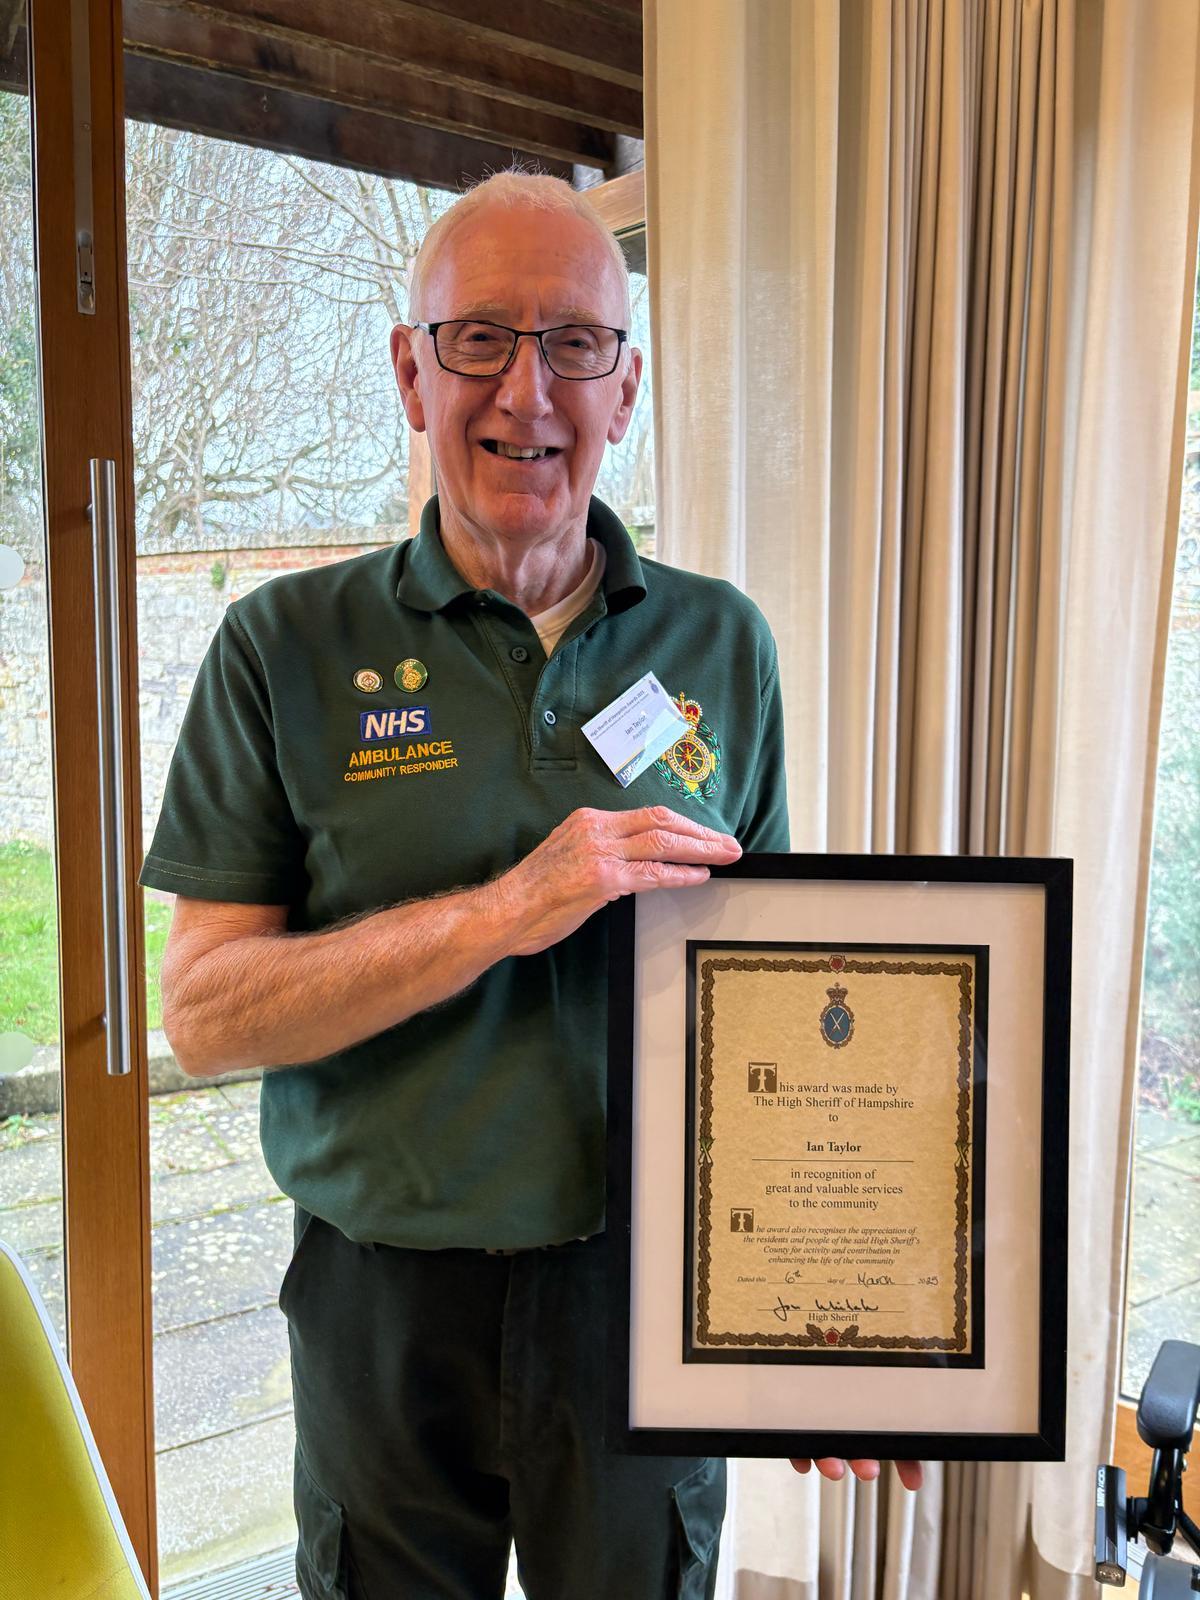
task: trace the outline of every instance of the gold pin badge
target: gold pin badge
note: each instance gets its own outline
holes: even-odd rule
[[[355,688],[364,693],[377,693],[382,689],[384,682],[383,675],[373,668],[366,667],[357,670],[353,675],[353,683]]]
[[[409,693],[415,693],[424,687],[428,677],[428,672],[421,660],[409,658],[400,662],[395,668],[394,679],[397,688]]]

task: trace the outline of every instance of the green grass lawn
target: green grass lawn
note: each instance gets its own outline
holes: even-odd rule
[[[0,988],[0,1032],[21,1032],[40,1045],[58,1041],[57,936],[53,863],[49,851],[21,840],[0,844]],[[147,896],[145,903],[148,1027],[161,1027],[160,963],[170,920],[170,906]]]

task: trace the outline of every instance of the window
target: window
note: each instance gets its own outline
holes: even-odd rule
[[[1127,1290],[1127,1314],[1122,1393],[1135,1401],[1163,1338],[1200,1339],[1200,997],[1200,899],[1195,888],[1200,851],[1200,531],[1200,286],[1198,282],[1193,338],[1180,533],[1165,678],[1149,891]]]

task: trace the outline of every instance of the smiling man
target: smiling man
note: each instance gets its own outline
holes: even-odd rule
[[[583,199],[557,179],[501,173],[462,198],[430,231],[413,270],[412,323],[393,330],[393,361],[409,425],[428,434],[438,482],[415,540],[332,567],[281,577],[230,606],[193,691],[142,881],[179,896],[163,968],[164,1025],[182,1066],[198,1076],[264,1065],[261,1136],[270,1171],[296,1203],[296,1248],[279,1297],[289,1321],[297,1434],[298,1581],[308,1600],[496,1600],[514,1536],[529,1600],[651,1600],[712,1594],[725,1487],[722,1461],[612,1456],[601,1443],[605,1298],[605,904],[621,894],[694,884],[745,849],[787,849],[781,714],[774,644],[760,613],[735,588],[640,559],[618,517],[591,496],[604,449],[627,432],[643,363],[629,343],[628,281],[618,247]],[[687,730],[625,790],[583,734],[583,725],[651,671],[678,701]]]
[[[512,599],[532,618],[570,598],[596,593],[605,560],[605,543],[586,534],[591,498],[606,444],[622,440],[630,422],[642,367],[642,353],[629,347],[629,283],[615,240],[598,249],[598,223],[578,209],[537,212],[541,227],[532,228],[529,208],[485,202],[486,184],[437,223],[419,256],[412,288],[414,306],[455,316],[393,330],[392,351],[409,423],[428,432],[437,471],[439,530],[443,547],[459,574]]]

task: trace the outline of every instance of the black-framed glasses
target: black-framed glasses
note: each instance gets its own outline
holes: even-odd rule
[[[622,345],[628,338],[628,330],[591,325],[568,324],[541,330],[520,330],[484,321],[445,320],[436,322],[417,322],[412,325],[432,335],[440,367],[458,375],[486,378],[499,376],[513,360],[520,337],[536,338],[548,367],[556,376],[577,382],[606,377],[615,370]]]

